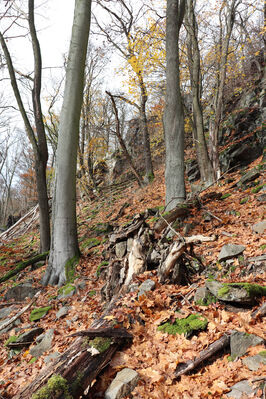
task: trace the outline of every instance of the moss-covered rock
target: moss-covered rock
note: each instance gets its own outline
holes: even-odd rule
[[[195,332],[200,330],[204,330],[207,326],[208,322],[206,318],[199,314],[192,314],[187,317],[182,319],[177,319],[174,323],[168,322],[167,322],[162,325],[158,327],[158,331],[161,331],[166,332],[173,335],[180,334],[184,334],[185,336],[189,336],[193,334]]]
[[[76,287],[72,284],[69,283],[59,288],[58,293],[58,299],[60,299],[67,298],[71,296],[75,293],[76,289]]]
[[[266,287],[261,286],[257,284],[243,283],[221,283],[217,281],[213,280],[214,281],[206,281],[206,286],[210,292],[220,300],[227,302],[234,302],[244,304],[251,304],[258,297],[266,295]]]
[[[68,386],[67,381],[62,376],[58,375],[53,375],[48,381],[46,385],[39,390],[39,391],[32,395],[31,399],[49,399],[53,398],[54,399],[59,398],[62,394],[65,399],[70,399],[74,398],[70,395]]]
[[[29,318],[31,322],[39,320],[46,315],[51,308],[51,306],[46,306],[48,307],[37,308],[33,309],[29,317]]]

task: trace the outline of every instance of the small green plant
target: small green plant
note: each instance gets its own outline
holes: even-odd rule
[[[32,311],[29,317],[29,318],[31,322],[36,321],[40,319],[46,315],[47,313],[51,308],[51,306],[46,306],[48,307],[36,308],[33,310]]]
[[[29,364],[33,364],[37,359],[36,357],[32,357],[32,358],[29,362]]]
[[[14,343],[17,342],[18,337],[16,336],[11,336],[5,341],[4,346],[8,346],[10,343]]]
[[[266,244],[262,244],[264,245],[261,245],[260,249],[263,251],[265,251],[266,249]]]
[[[105,266],[108,266],[109,264],[109,262],[107,261],[102,261],[98,266],[96,270],[96,274],[98,278],[99,277],[101,273],[101,269]]]
[[[251,192],[255,194],[256,193],[260,191],[263,187],[263,185],[260,185],[256,187],[251,190]]]
[[[241,205],[247,203],[249,199],[249,197],[244,197],[246,198],[242,198],[240,201],[240,203]]]
[[[225,193],[227,194],[222,195],[221,200],[223,200],[231,196],[231,194],[229,193]]]
[[[92,296],[96,295],[96,291],[95,290],[91,290],[93,291],[90,291],[88,295],[90,296],[88,297],[94,297]]]

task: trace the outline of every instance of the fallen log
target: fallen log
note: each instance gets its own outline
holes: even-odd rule
[[[199,205],[197,200],[192,200],[179,204],[172,210],[163,214],[161,218],[156,222],[153,228],[154,229],[156,233],[161,233],[169,224],[173,222],[178,218],[187,216],[189,214],[189,210]]]
[[[0,278],[0,283],[4,282],[8,280],[29,266],[33,264],[46,259],[49,253],[50,252],[46,252],[41,254],[40,254],[33,257],[25,261],[20,262],[16,267],[5,274],[5,275]]]
[[[264,317],[266,314],[266,302],[264,302],[260,307],[253,312],[252,312],[251,316],[254,320],[255,319],[259,317]]]
[[[36,379],[18,393],[13,399],[25,399],[34,398],[34,394],[39,393],[45,394],[48,381],[50,386],[53,378],[60,382],[62,387],[61,391],[57,392],[57,396],[49,396],[50,392],[46,397],[55,397],[58,399],[63,399],[70,395],[74,399],[79,398],[84,392],[88,393],[91,385],[97,376],[108,364],[114,354],[121,345],[127,344],[132,341],[132,336],[123,328],[110,327],[104,316],[110,311],[110,306],[103,317],[93,323],[92,328],[72,334],[73,337],[78,337],[73,344],[38,375]],[[116,301],[111,301],[111,309],[115,306]]]
[[[200,352],[200,353],[199,357],[193,360],[190,360],[185,363],[179,363],[177,367],[175,372],[175,376],[176,378],[182,376],[180,375],[186,374],[190,372],[196,368],[202,363],[207,360],[218,352],[227,348],[229,348],[231,331],[229,331],[216,341],[211,344],[210,344],[208,348]]]

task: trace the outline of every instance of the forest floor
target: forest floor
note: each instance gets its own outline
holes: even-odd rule
[[[196,311],[208,319],[207,329],[188,339],[183,335],[171,335],[157,331],[159,324],[175,315],[176,305],[173,301],[174,296],[185,298],[197,287],[203,286],[207,275],[214,275],[224,282],[250,282],[264,285],[266,272],[255,274],[250,268],[250,273],[246,272],[247,266],[245,259],[262,255],[265,251],[266,243],[265,235],[255,233],[251,227],[264,219],[264,203],[258,200],[263,191],[255,190],[256,186],[245,188],[234,186],[243,174],[243,170],[225,175],[220,181],[200,194],[201,208],[190,213],[178,231],[183,237],[185,224],[189,227],[189,235],[201,234],[206,236],[217,235],[217,241],[202,243],[194,248],[196,255],[201,256],[205,269],[204,275],[195,274],[191,285],[183,286],[172,284],[160,284],[156,270],[148,271],[136,278],[139,283],[150,277],[156,284],[155,289],[139,299],[136,292],[127,293],[117,305],[112,314],[134,336],[132,345],[117,352],[111,362],[95,383],[95,397],[102,398],[104,392],[118,371],[126,367],[132,368],[138,372],[140,380],[131,397],[148,399],[189,398],[225,398],[232,385],[242,380],[260,380],[266,373],[262,365],[257,371],[251,371],[242,362],[245,357],[257,354],[265,349],[263,345],[250,347],[245,356],[232,361],[227,353],[223,353],[189,375],[183,375],[179,380],[173,375],[178,364],[198,356],[201,351],[229,330],[236,330],[266,338],[264,319],[252,319],[251,314],[264,300],[260,299],[253,307],[236,312],[228,310],[222,302],[204,306],[197,305],[192,301],[186,300],[180,311],[184,317]],[[100,290],[104,283],[99,275],[99,265],[103,262],[102,254],[107,238],[93,236],[95,246],[90,248],[92,227],[99,223],[111,222],[126,201],[128,205],[123,214],[114,224],[125,225],[136,214],[144,211],[148,208],[162,207],[164,203],[164,183],[163,168],[156,170],[155,180],[148,186],[142,189],[134,183],[128,188],[89,203],[78,201],[78,217],[80,244],[82,256],[77,267],[74,283],[77,288],[76,294],[68,298],[58,299],[58,288],[50,286],[41,288],[41,294],[36,301],[34,307],[52,306],[46,316],[36,323],[28,321],[32,307],[20,317],[21,323],[18,327],[0,336],[0,398],[11,398],[25,385],[32,381],[46,365],[45,360],[48,355],[55,352],[62,353],[76,339],[68,335],[89,328],[94,320],[102,314],[105,305],[102,301]],[[36,326],[41,326],[44,330],[55,329],[51,349],[36,359],[30,354],[30,350],[35,344],[10,356],[10,351],[4,344],[9,337]],[[36,228],[21,237],[0,245],[0,277],[12,268],[17,262],[31,257],[38,250],[38,234]],[[4,295],[9,288],[30,278],[33,286],[40,287],[40,281],[45,270],[45,266],[36,270],[25,270],[0,286],[0,305],[5,304]],[[218,255],[222,247],[229,243],[245,245],[244,260],[234,259],[229,270],[225,271],[218,261]],[[19,312],[30,301],[29,297],[22,303],[17,303],[9,317]],[[64,305],[70,307],[66,317],[57,319],[56,313]],[[242,396],[262,398],[266,391],[259,388],[256,394]],[[244,172],[256,167],[262,162],[261,157],[247,167]],[[153,222],[151,218],[148,222],[152,228]],[[212,216],[206,219],[206,212]]]

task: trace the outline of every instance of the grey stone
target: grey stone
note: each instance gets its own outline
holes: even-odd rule
[[[63,306],[63,308],[62,306],[56,314],[56,318],[59,319],[67,315],[69,311],[70,308],[67,306]]]
[[[260,172],[256,169],[250,169],[246,174],[242,176],[238,183],[238,185],[241,185],[249,183],[253,181],[259,177],[260,176]]]
[[[45,352],[51,349],[52,342],[54,333],[54,329],[49,329],[44,335],[40,343],[38,344],[30,350],[30,354],[34,357],[39,357]]]
[[[242,254],[245,249],[245,246],[241,245],[233,244],[230,243],[223,246],[219,254],[218,259],[219,262],[232,258],[237,257],[237,256]]]
[[[49,355],[44,358],[44,362],[47,364],[56,359],[61,355],[57,352],[56,352],[54,353],[53,353]]]
[[[76,293],[76,287],[73,285],[67,285],[60,288],[60,293],[58,297],[59,300],[68,298],[72,296]]]
[[[257,199],[259,202],[264,202],[262,203],[266,202],[266,194],[262,194],[258,196]]]
[[[138,294],[138,298],[143,295],[146,295],[146,293],[154,289],[155,285],[155,282],[153,280],[149,279],[147,279],[140,285]]]
[[[33,287],[32,286],[32,285],[28,283],[23,283],[25,284],[20,284],[13,287],[8,290],[5,296],[5,300],[8,300],[13,299],[16,301],[23,301],[26,297],[30,297],[31,298],[37,293],[38,289]]]
[[[199,287],[196,291],[194,297],[194,302],[202,301],[204,302],[207,298],[210,293],[210,291],[205,287]]]
[[[0,319],[2,319],[8,317],[13,310],[15,309],[14,306],[9,306],[11,307],[5,307],[7,308],[0,309]]]
[[[105,399],[120,399],[130,394],[130,392],[134,389],[138,382],[139,378],[138,373],[132,369],[126,368],[119,372],[118,372],[115,378],[110,385],[105,393]]]
[[[231,354],[232,358],[237,358],[242,356],[246,354],[247,349],[251,346],[256,346],[264,343],[263,339],[255,335],[251,334],[247,334],[243,332],[235,331],[231,334],[230,339],[230,344]]]
[[[254,356],[248,357],[242,360],[242,361],[249,369],[249,370],[253,371],[257,371],[261,366],[261,364],[262,364],[266,365],[266,357],[262,356],[259,354]]]
[[[43,328],[39,327],[37,327],[20,335],[16,342],[17,343],[31,343],[34,339],[37,336],[41,334],[44,330]]]
[[[115,246],[115,251],[117,258],[121,259],[122,258],[124,257],[127,251],[127,241],[122,241],[118,243]]]
[[[153,249],[150,255],[150,261],[153,263],[158,263],[160,261],[161,257],[160,253],[157,251]]]
[[[266,229],[266,220],[259,222],[255,224],[252,226],[252,230],[256,233],[261,234],[263,234],[265,229]]]
[[[253,391],[252,387],[249,383],[248,380],[244,380],[237,383],[233,386],[231,388],[233,389],[226,395],[229,397],[236,399],[241,399],[241,398],[243,394],[250,395],[254,392]]]
[[[217,281],[213,280],[214,281],[206,281],[206,286],[211,293],[217,298],[225,302],[234,302],[244,304],[249,304],[253,302],[254,301],[254,297],[252,297],[246,289],[240,286],[226,285],[226,286],[223,284]],[[226,287],[226,290],[221,291],[221,290]]]

